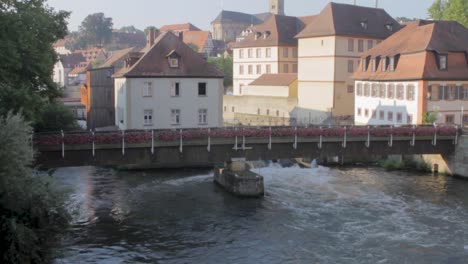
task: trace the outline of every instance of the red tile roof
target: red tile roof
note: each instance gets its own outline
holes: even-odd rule
[[[277,15],[272,15],[263,23],[252,28],[252,33],[245,37],[245,39],[237,43],[233,46],[234,48],[249,47],[283,46],[297,46],[297,40],[294,36],[304,28],[304,23],[300,19],[296,17]]]
[[[59,56],[60,60],[62,63],[64,68],[73,68],[77,66],[81,62],[86,60],[82,53],[74,53],[66,55],[61,55]]]
[[[298,78],[297,74],[263,74],[257,79],[248,85],[251,86],[288,86],[298,79]]]
[[[123,63],[117,63],[120,61],[131,52],[137,50],[134,48],[127,48],[129,49],[125,49],[113,52],[113,54],[98,68],[114,67],[119,68],[123,67]],[[115,65],[118,64],[120,65]]]
[[[184,43],[188,44],[191,43],[195,44],[199,49],[198,51],[199,53],[203,52],[206,45],[211,35],[212,34],[208,31],[187,31],[183,33],[183,39]]]
[[[344,35],[359,36],[384,39],[399,30],[402,26],[387,13],[382,9],[365,7],[346,4],[340,4],[331,2],[325,7],[317,17],[313,19],[313,23],[308,24],[303,31],[298,34],[296,38],[303,38],[324,36],[337,35]],[[387,26],[391,26],[391,31]]]
[[[139,78],[140,77],[171,77],[194,78],[198,77],[203,78],[223,78],[223,74],[194,51],[176,36],[171,33],[167,32],[159,35],[152,47],[139,58],[137,62],[130,67],[124,68],[115,74],[115,77]],[[168,54],[175,53],[180,57],[179,62],[179,66],[175,68],[170,67],[168,60]]]
[[[383,58],[396,56],[398,58],[395,71],[391,72],[388,70],[382,73],[382,59],[380,62],[375,73],[371,69],[372,59],[366,72],[362,72],[361,65],[352,77],[356,79],[379,80],[433,80],[437,79],[444,80],[468,80],[468,29],[456,22],[452,21],[427,21],[421,20],[410,23],[404,28],[379,44],[373,48],[362,54],[362,58]],[[438,54],[448,54],[448,70],[440,71],[438,65]]]
[[[160,31],[163,32],[167,32],[172,31],[176,32],[195,31],[200,31],[202,30],[190,23],[186,23],[184,24],[177,24],[165,25],[160,28]]]
[[[74,75],[86,73],[87,70],[91,67],[91,63],[89,61],[87,62],[82,62],[72,70],[67,74],[69,75]]]

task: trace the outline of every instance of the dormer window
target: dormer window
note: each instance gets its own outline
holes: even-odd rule
[[[180,57],[175,50],[172,50],[167,56],[168,62],[170,67],[173,68],[177,68],[179,67],[179,63]]]
[[[362,28],[367,30],[368,26],[368,21],[366,20],[362,20],[364,21],[360,21],[362,22],[360,23]]]
[[[388,29],[386,30],[393,31],[393,23],[388,23],[384,26]]]
[[[255,40],[256,40],[263,35],[262,34],[261,32],[256,32],[255,36]]]
[[[447,55],[439,55],[439,69],[442,71],[446,71],[448,67],[447,66]]]
[[[271,35],[271,32],[269,31],[265,31],[263,35],[265,40],[267,38]]]
[[[365,57],[363,60],[362,58],[361,64],[362,68],[362,72],[366,72],[367,68],[367,61],[366,63],[367,59]]]
[[[387,57],[383,57],[382,60],[382,72],[386,72],[387,70]]]
[[[390,67],[389,71],[391,72],[394,72],[395,70],[395,57],[390,57],[389,60],[389,69]]]
[[[377,59],[375,58],[373,59],[372,60],[372,72],[376,72],[377,66]]]

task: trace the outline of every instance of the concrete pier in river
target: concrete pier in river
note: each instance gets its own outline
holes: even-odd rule
[[[251,171],[247,164],[246,159],[234,159],[228,163],[224,166],[215,167],[214,182],[223,188],[227,191],[237,196],[242,197],[262,197],[264,194],[264,180],[262,176]]]

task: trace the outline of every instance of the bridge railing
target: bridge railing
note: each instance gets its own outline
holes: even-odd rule
[[[60,132],[38,133],[34,134],[33,141],[35,146],[82,145],[97,144],[95,145],[118,144],[130,144],[149,143],[157,141],[169,142],[181,140],[196,140],[205,139],[245,137],[246,138],[289,138],[294,137],[311,138],[326,137],[331,138],[344,137],[348,138],[357,137],[392,137],[451,136],[456,137],[463,132],[461,127],[450,125],[428,126],[422,125],[420,126],[401,126],[397,127],[389,126],[329,126],[325,127],[313,126],[292,127],[288,126],[280,127],[233,127],[211,128],[200,128],[169,130],[136,130],[96,132],[92,131],[82,131]]]

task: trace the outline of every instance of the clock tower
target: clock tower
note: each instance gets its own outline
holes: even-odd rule
[[[285,15],[284,8],[284,0],[269,0],[270,6],[270,13],[277,15]]]

